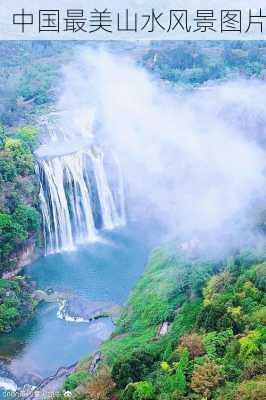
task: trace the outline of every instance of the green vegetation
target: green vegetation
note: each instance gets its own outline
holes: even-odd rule
[[[136,286],[114,334],[101,348],[104,360],[96,375],[89,375],[73,392],[74,398],[83,399],[160,400],[212,399],[217,400],[258,400],[264,398],[266,366],[265,359],[266,333],[265,319],[266,291],[266,270],[265,253],[263,249],[241,252],[234,256],[224,260],[213,260],[178,252],[172,249],[159,249],[153,252],[148,268]],[[159,335],[161,325],[167,321],[171,325],[166,335]],[[80,375],[82,371],[87,371],[87,362],[83,361],[77,370]],[[106,389],[101,393],[101,386]]]
[[[198,42],[180,42],[163,43],[159,42],[153,42],[152,47],[143,58],[143,64],[163,79],[185,85],[200,85],[210,80],[218,80],[231,78],[235,76],[249,78],[251,77],[264,78],[265,74],[266,58],[266,46],[264,41],[250,42],[227,41],[211,42],[206,41]]]
[[[76,388],[79,384],[87,379],[88,379],[89,375],[88,372],[84,371],[78,371],[72,374],[65,380],[64,387],[67,390],[72,390]]]
[[[71,57],[74,47],[73,43],[69,42],[36,41],[30,42],[17,41],[13,42],[3,41],[0,44],[0,95],[1,99],[0,110],[0,121],[7,126],[15,126],[27,123],[28,124],[34,122],[34,117],[39,110],[55,101],[56,96],[55,83],[59,76],[61,65]]]
[[[0,273],[16,266],[18,254],[22,251],[30,238],[36,240],[39,234],[40,222],[40,216],[37,210],[38,200],[37,192],[38,188],[35,178],[34,165],[33,150],[37,140],[37,130],[31,127],[24,127],[11,132],[1,128],[0,135],[0,205]]]
[[[241,253],[228,260],[205,259],[180,253],[172,249],[158,249],[153,253],[147,270],[135,288],[113,337],[102,346],[104,361],[94,376],[88,373],[86,361],[81,364],[76,372],[67,378],[64,389],[72,391],[77,399],[100,400],[116,399],[120,400],[191,400],[195,399],[232,400],[259,400],[265,398],[265,385],[266,365],[265,361],[266,317],[266,258],[249,252]],[[29,242],[38,243],[40,239],[40,216],[38,210],[38,187],[35,176],[33,151],[38,141],[38,131],[32,127],[38,114],[46,111],[57,97],[59,71],[62,64],[72,60],[74,43],[34,41],[30,42],[0,42],[0,49],[0,120],[3,124],[0,128],[0,274],[13,269],[17,266],[20,253]],[[139,63],[167,82],[187,87],[200,85],[213,80],[223,80],[237,77],[265,79],[266,47],[265,42],[152,42],[148,49],[134,44],[111,43],[112,50],[124,48],[133,51]],[[21,277],[10,280],[0,279],[0,333],[9,332],[32,313],[33,305],[28,284]],[[160,335],[161,326],[166,322],[171,326],[164,336]],[[265,231],[263,215],[260,222]]]
[[[6,333],[11,331],[18,325],[32,314],[34,308],[34,304],[31,297],[31,287],[25,279],[26,278],[18,277],[12,280],[0,279],[0,333]]]

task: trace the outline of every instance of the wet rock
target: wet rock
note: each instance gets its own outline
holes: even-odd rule
[[[67,367],[60,367],[55,373],[55,374],[42,380],[40,384],[33,389],[30,394],[25,397],[25,399],[30,400],[42,400],[49,398],[50,394],[58,391],[61,389],[64,382],[67,377],[74,372],[77,365],[77,363],[75,363]]]
[[[91,374],[95,374],[96,371],[98,366],[99,362],[102,361],[102,354],[99,352],[98,352],[94,354],[91,360],[89,365],[88,370]]]
[[[165,336],[168,332],[170,327],[170,323],[167,321],[166,321],[162,323],[159,327],[157,331],[157,337],[161,337]]]
[[[58,317],[69,321],[82,322],[89,322],[100,318],[109,317],[115,320],[119,317],[122,308],[114,304],[102,302],[94,302],[78,296],[72,296],[72,297],[65,299],[61,302],[58,314]]]
[[[29,373],[25,373],[19,380],[19,386],[22,387],[26,385],[33,386],[38,386],[42,381],[43,379],[44,378],[36,374]]]
[[[54,294],[54,289],[50,287],[46,289],[46,293],[49,295]]]
[[[57,303],[61,298],[59,293],[53,291],[52,293],[47,293],[47,291],[41,290],[39,289],[34,291],[33,296],[37,301],[44,301],[50,303]],[[63,299],[63,296],[62,297]]]

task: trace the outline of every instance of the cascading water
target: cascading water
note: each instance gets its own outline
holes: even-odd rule
[[[43,218],[43,224],[46,254],[64,251],[69,251],[75,249],[76,245],[96,240],[100,229],[112,229],[125,223],[125,208],[123,182],[120,169],[117,167],[118,183],[116,188],[111,187],[108,181],[104,163],[104,154],[95,146],[66,155],[39,158],[38,166],[40,181],[40,199]]]

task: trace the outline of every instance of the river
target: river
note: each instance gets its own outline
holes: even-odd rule
[[[144,269],[150,251],[158,239],[158,230],[132,223],[130,226],[103,233],[99,242],[80,247],[74,252],[56,254],[41,258],[24,269],[23,273],[28,276],[42,289],[52,288],[57,291],[69,291],[93,301],[105,301],[123,305],[127,300],[130,290]],[[19,387],[26,383],[34,384],[36,379],[44,378],[55,373],[56,369],[61,366],[66,366],[93,352],[99,347],[100,343],[109,337],[114,328],[112,321],[108,319],[103,319],[88,323],[81,323],[69,322],[58,319],[57,314],[58,308],[57,304],[40,304],[32,319],[26,322],[11,334],[0,336],[0,357],[6,360],[2,365],[2,373],[0,370],[0,383],[2,378],[12,378]],[[156,237],[150,232],[157,232]]]

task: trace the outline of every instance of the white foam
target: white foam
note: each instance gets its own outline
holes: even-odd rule
[[[0,388],[5,389],[3,390],[9,391],[16,392],[18,388],[17,384],[12,380],[8,378],[2,377],[0,377]]]
[[[84,323],[88,323],[92,321],[91,320],[87,320],[83,318],[79,317],[72,317],[64,311],[65,307],[66,301],[64,300],[59,303],[59,308],[57,313],[57,317],[62,320],[64,320],[68,322]]]

